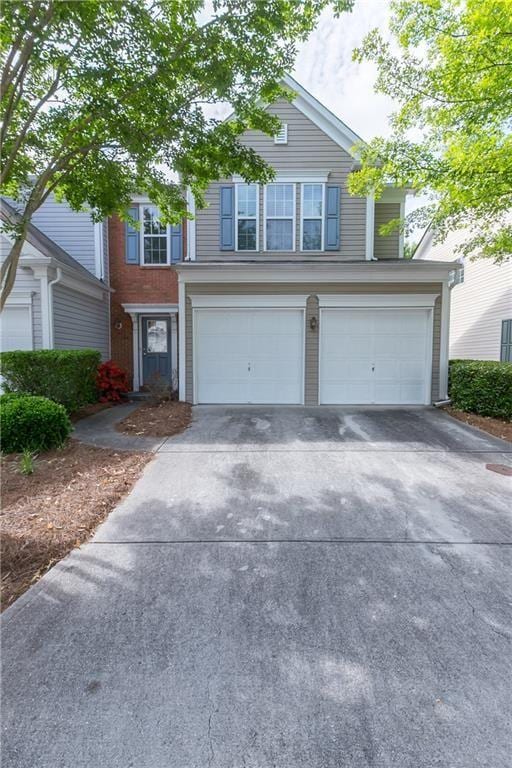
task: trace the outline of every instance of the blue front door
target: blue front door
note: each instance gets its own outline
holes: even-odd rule
[[[156,376],[162,377],[171,383],[171,350],[170,317],[142,317],[143,368],[143,383],[146,385]]]

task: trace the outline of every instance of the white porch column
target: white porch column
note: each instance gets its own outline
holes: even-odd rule
[[[140,364],[139,335],[139,315],[136,313],[130,313],[132,324],[133,333],[132,337],[133,347],[133,390],[138,392],[140,385]]]
[[[179,274],[178,292],[179,302],[178,320],[179,338],[179,358],[178,362],[179,374],[179,400],[186,400],[186,355],[185,332],[186,312],[185,289],[185,284],[181,274]]]
[[[366,219],[365,242],[365,259],[371,261],[374,257],[374,234],[375,212],[375,200],[373,195],[368,195],[366,199]]]
[[[42,349],[48,349],[52,348],[52,327],[53,319],[50,315],[48,276],[48,271],[47,267],[34,267],[33,272],[34,276],[39,279],[40,283],[41,322],[42,328]]]
[[[449,338],[450,308],[451,292],[447,282],[445,281],[442,288],[441,328],[440,349],[439,393],[439,400],[447,399],[448,395],[448,379],[449,357]]]

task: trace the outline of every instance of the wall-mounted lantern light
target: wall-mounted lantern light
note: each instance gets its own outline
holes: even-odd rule
[[[312,316],[310,320],[310,327],[311,331],[315,331],[317,329],[318,321],[316,317],[317,316]]]

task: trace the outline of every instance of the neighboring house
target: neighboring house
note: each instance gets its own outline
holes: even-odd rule
[[[455,281],[451,293],[450,332],[449,351],[451,359],[471,359],[512,361],[512,258],[499,266],[488,259],[459,259],[464,266]],[[420,261],[452,261],[458,257],[456,250],[468,233],[462,231],[451,232],[442,243],[434,243],[434,234],[430,226],[426,231],[416,249],[413,259]]]
[[[51,196],[34,216],[30,225],[20,259],[13,289],[0,316],[1,326],[1,346],[2,350],[60,349],[94,348],[100,350],[103,359],[110,358],[109,304],[107,234],[105,224],[94,224],[87,213],[74,213],[66,203],[59,203]],[[0,215],[3,223],[17,218],[15,204],[2,199],[0,203]],[[1,251],[2,261],[8,255],[11,245],[6,233],[1,232]]]
[[[274,182],[265,186],[247,184],[238,176],[217,181],[207,190],[207,209],[195,211],[182,236],[180,228],[158,227],[157,212],[144,199],[134,200],[132,215],[145,221],[139,232],[113,218],[110,227],[110,252],[113,293],[112,357],[132,371],[134,388],[144,385],[155,372],[165,373],[179,367],[179,396],[193,403],[330,404],[427,404],[447,397],[449,298],[449,276],[455,264],[403,260],[403,238],[397,234],[382,238],[378,233],[380,224],[403,214],[406,190],[388,188],[381,199],[350,197],[345,183],[358,162],[354,147],[358,137],[295,81],[288,77],[285,82],[296,94],[292,103],[282,99],[267,108],[282,119],[282,128],[275,138],[251,129],[242,136],[277,171]]]

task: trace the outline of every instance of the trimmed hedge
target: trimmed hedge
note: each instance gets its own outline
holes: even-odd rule
[[[3,453],[21,452],[25,450],[35,451],[48,450],[62,445],[69,436],[72,430],[71,423],[64,407],[44,397],[26,395],[7,394],[0,396],[0,447]]]
[[[512,420],[512,363],[472,360],[451,360],[449,369],[450,395],[453,407],[457,409],[482,415]]]
[[[96,384],[96,374],[101,357],[99,351],[91,349],[81,350],[49,350],[4,352],[0,355],[1,373],[3,377],[3,387],[6,392],[42,396],[61,404],[70,412],[99,399]]]

